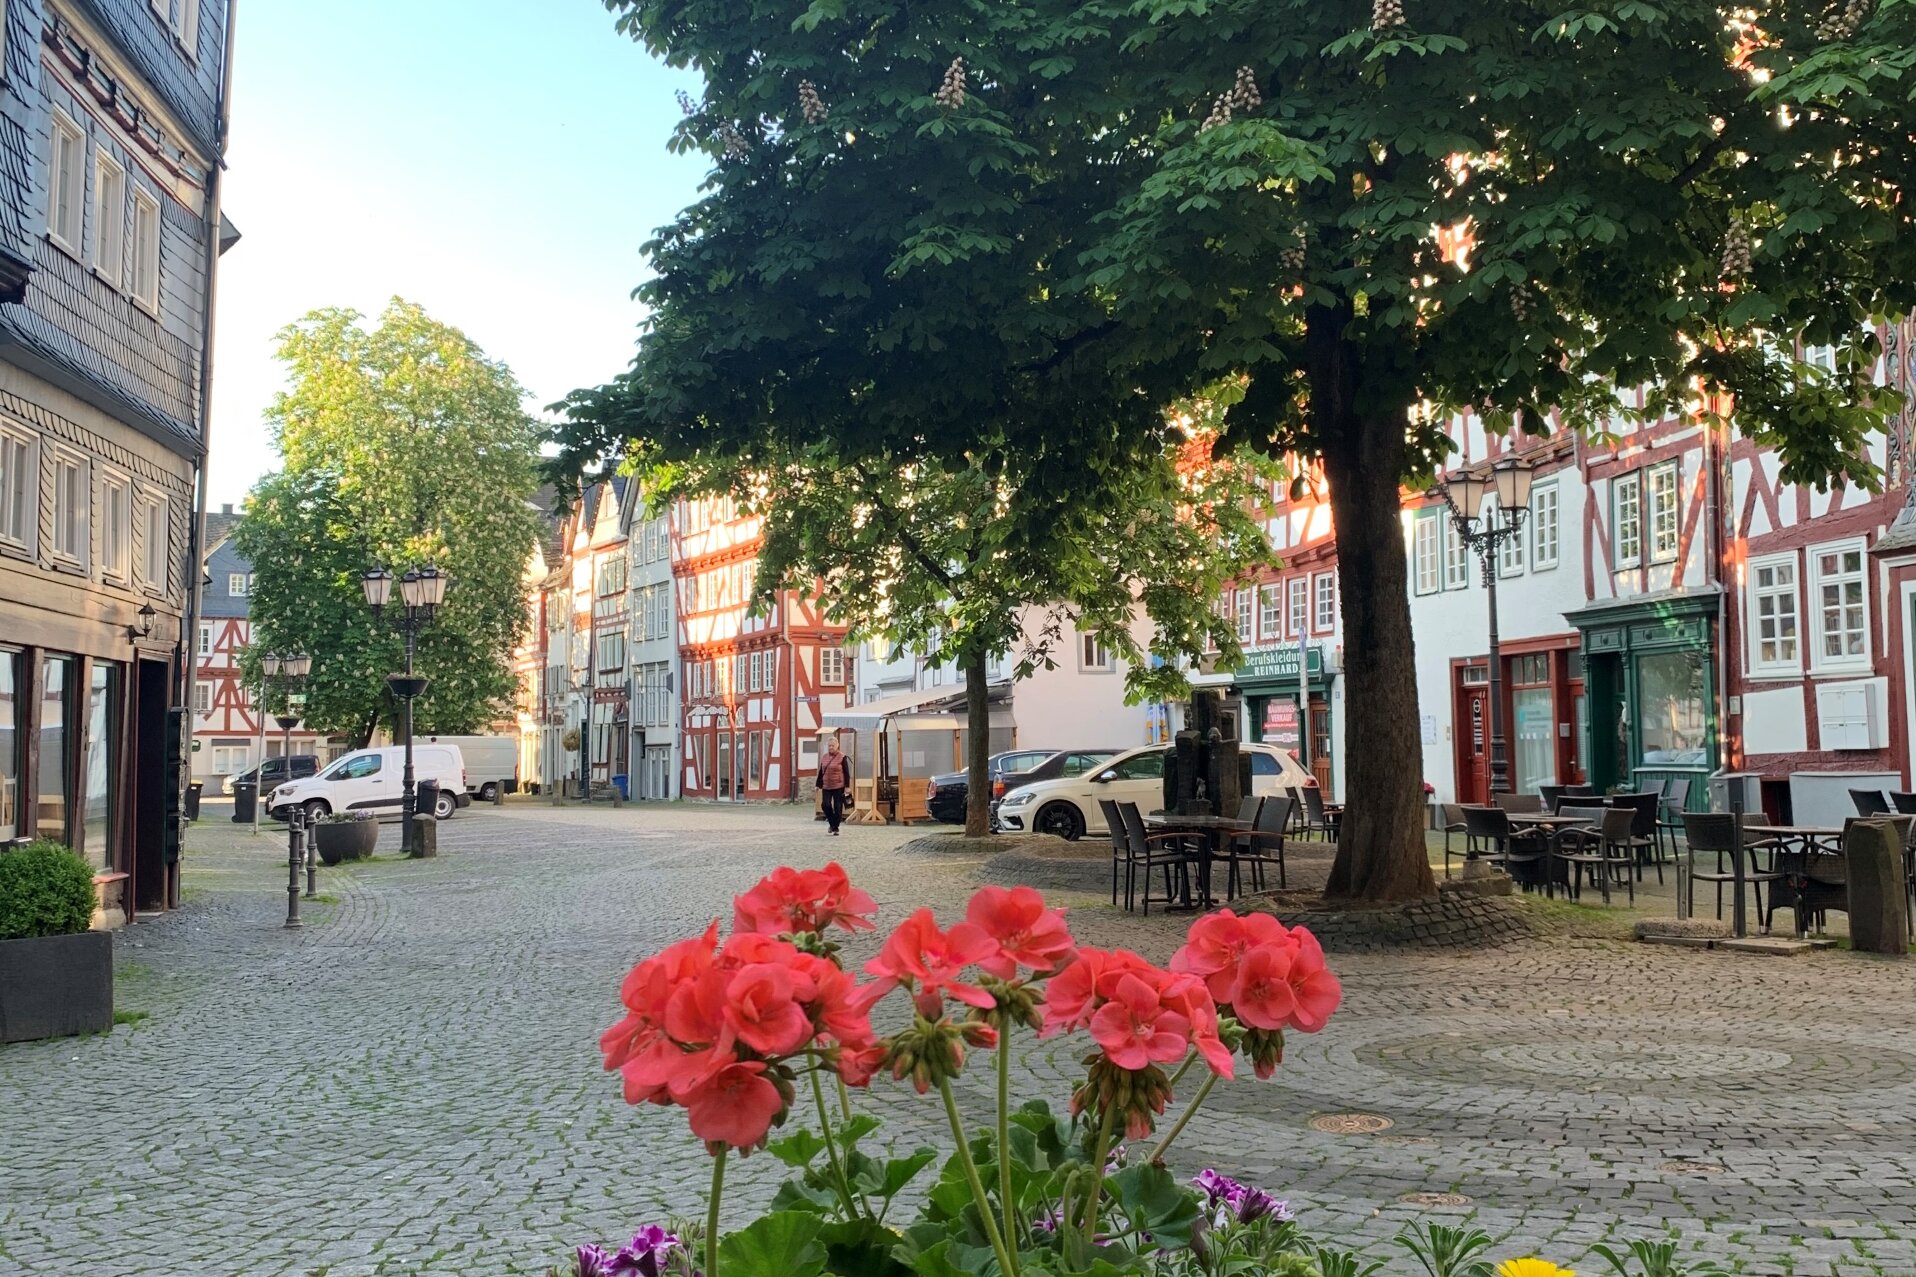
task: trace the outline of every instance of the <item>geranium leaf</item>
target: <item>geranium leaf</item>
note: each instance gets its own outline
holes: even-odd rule
[[[719,1248],[721,1269],[733,1277],[815,1277],[824,1271],[828,1253],[819,1240],[821,1222],[817,1216],[808,1212],[787,1210],[766,1214],[744,1229],[722,1239]]]

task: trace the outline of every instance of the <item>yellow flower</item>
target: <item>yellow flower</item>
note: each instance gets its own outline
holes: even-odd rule
[[[1505,1261],[1496,1268],[1497,1277],[1576,1277],[1574,1270],[1560,1267],[1549,1261],[1534,1257],[1525,1257]]]

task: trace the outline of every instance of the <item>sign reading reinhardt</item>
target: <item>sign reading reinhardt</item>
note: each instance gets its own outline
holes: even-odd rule
[[[1286,680],[1294,681],[1298,678],[1299,650],[1296,645],[1265,648],[1244,651],[1241,663],[1233,673],[1235,681]],[[1322,645],[1311,645],[1308,649],[1308,674],[1312,679],[1321,678],[1324,666]]]

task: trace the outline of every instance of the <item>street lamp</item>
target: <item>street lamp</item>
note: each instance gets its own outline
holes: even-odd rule
[[[1459,537],[1480,557],[1489,606],[1489,696],[1491,703],[1491,794],[1511,792],[1502,688],[1502,673],[1496,585],[1499,553],[1502,542],[1519,534],[1527,514],[1535,468],[1529,462],[1507,457],[1494,465],[1488,477],[1462,473],[1439,480],[1437,485]],[[1488,513],[1484,508],[1486,500],[1494,490],[1498,504]],[[1475,859],[1474,850],[1466,859]]]
[[[432,565],[407,570],[398,580],[402,610],[394,618],[405,640],[405,665],[403,674],[388,674],[388,686],[403,704],[402,849],[409,854],[413,849],[413,821],[416,795],[413,755],[413,700],[427,688],[430,680],[414,675],[417,633],[431,623],[452,579]],[[364,571],[361,582],[364,599],[377,620],[391,601],[394,578],[391,572],[378,566]]]
[[[257,708],[260,749],[260,760],[255,771],[254,813],[253,828],[257,832],[262,809],[266,807],[268,795],[264,787],[265,761],[265,714],[276,684],[284,695],[287,712],[274,716],[283,733],[282,756],[286,781],[293,780],[290,759],[290,729],[300,721],[292,706],[293,688],[310,674],[311,658],[303,653],[276,654],[268,653],[260,657],[261,695]]]

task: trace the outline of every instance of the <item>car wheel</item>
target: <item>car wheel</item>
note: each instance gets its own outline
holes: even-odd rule
[[[434,814],[437,819],[443,821],[452,817],[457,808],[457,802],[453,795],[441,790],[436,796]]]
[[[1054,802],[1043,807],[1038,813],[1034,822],[1034,830],[1039,833],[1057,836],[1069,841],[1075,841],[1081,838],[1085,831],[1085,824],[1081,815],[1073,805],[1063,802]]]
[[[496,782],[490,782],[482,785],[478,796],[480,801],[491,803],[496,801],[499,787]]]
[[[313,799],[303,804],[304,816],[306,823],[310,824],[331,813],[330,806],[326,801],[319,799]]]

